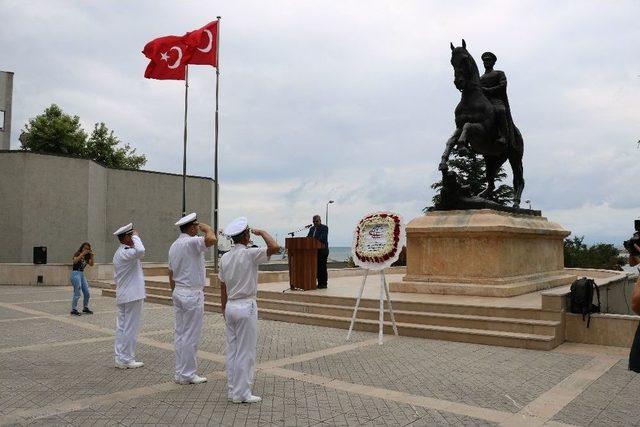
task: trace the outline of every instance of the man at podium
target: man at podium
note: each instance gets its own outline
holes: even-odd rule
[[[312,237],[316,239],[325,246],[318,250],[317,263],[317,289],[327,289],[327,261],[329,252],[328,237],[328,226],[322,224],[320,215],[315,215],[312,220],[313,225],[309,230],[307,237]]]

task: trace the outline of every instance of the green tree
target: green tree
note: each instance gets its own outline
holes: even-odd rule
[[[612,244],[599,243],[588,247],[584,242],[584,236],[576,236],[572,239],[564,239],[564,261],[565,267],[584,268],[592,268],[614,270],[622,270],[622,267],[626,262],[625,258],[620,256],[620,251]]]
[[[117,147],[120,143],[119,139],[115,136],[113,131],[108,129],[105,123],[94,124],[94,129],[86,145],[86,157],[111,168],[115,168],[138,169],[146,163],[146,155],[136,155],[136,150],[131,148],[129,144],[126,144],[122,147]]]
[[[61,154],[76,157],[90,159],[111,168],[139,169],[146,164],[146,156],[136,154],[136,150],[131,148],[129,144],[120,145],[120,140],[107,127],[104,123],[96,123],[90,137],[87,139],[87,133],[80,127],[80,120],[78,116],[71,116],[63,112],[59,106],[52,104],[41,114],[29,120],[20,139],[24,150],[54,154]]]
[[[452,150],[448,163],[449,169],[456,172],[462,186],[468,186],[472,194],[476,195],[483,191],[486,187],[485,175],[485,167],[483,159],[477,154],[469,149],[461,153],[456,145]],[[505,184],[499,183],[507,177],[507,175],[502,166],[496,175],[496,188],[492,200],[502,205],[507,205],[512,201],[514,193],[513,187]],[[432,189],[439,190],[442,186],[441,180],[431,185]],[[439,192],[431,199],[434,205],[439,202],[440,195]]]
[[[41,152],[55,154],[62,154],[77,157],[84,157],[87,136],[80,126],[80,120],[78,116],[71,116],[63,112],[59,106],[53,104],[46,108],[43,113],[29,120],[25,127],[23,137],[23,149],[36,152]]]

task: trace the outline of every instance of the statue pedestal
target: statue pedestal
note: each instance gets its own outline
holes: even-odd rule
[[[501,212],[489,209],[474,210],[435,211],[414,219],[406,226],[407,242],[407,273],[401,282],[390,282],[390,290],[396,292],[509,297],[569,284],[576,278],[564,270],[563,249],[563,240],[571,233],[543,217]]]

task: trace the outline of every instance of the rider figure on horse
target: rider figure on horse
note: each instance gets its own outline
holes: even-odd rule
[[[497,120],[497,124],[499,135],[497,142],[503,146],[506,147],[510,139],[510,123],[512,123],[506,88],[507,88],[507,81],[505,72],[493,69],[497,59],[496,55],[491,52],[484,52],[481,56],[485,69],[485,73],[480,78],[480,84],[485,95],[494,106]]]

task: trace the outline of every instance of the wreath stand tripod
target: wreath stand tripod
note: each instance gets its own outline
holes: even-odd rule
[[[382,346],[383,342],[384,316],[384,305],[385,295],[392,323],[394,333],[397,337],[398,332],[392,306],[385,274],[383,268],[379,270],[380,280],[379,309],[379,323],[378,344]],[[370,271],[376,271],[374,270],[366,269],[361,286],[359,290],[350,325],[346,340],[349,340],[353,329],[364,288]]]

